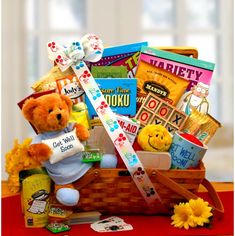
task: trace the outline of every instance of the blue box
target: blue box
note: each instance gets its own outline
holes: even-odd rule
[[[137,85],[137,79],[135,78],[97,78],[96,81],[107,102],[110,106],[113,112],[118,114],[132,116],[136,115],[136,107]],[[88,108],[88,112],[91,119],[98,115],[97,114],[95,110],[93,108],[87,96],[85,96],[85,102]]]

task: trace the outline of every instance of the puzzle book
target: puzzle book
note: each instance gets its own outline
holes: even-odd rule
[[[117,113],[117,114],[133,116],[136,114],[136,107],[137,85],[137,80],[134,78],[97,78],[96,81],[107,102],[111,108],[113,112]],[[90,118],[92,118],[97,115],[96,111],[93,108],[87,96],[86,95],[85,100],[85,101],[87,105]]]

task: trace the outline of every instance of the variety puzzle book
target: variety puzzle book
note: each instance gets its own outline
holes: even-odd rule
[[[144,46],[141,49],[141,55],[140,53],[139,64],[142,61],[149,63],[157,67],[165,70],[180,77],[190,81],[187,89],[189,92],[190,88],[199,82],[202,82],[210,86],[210,83],[212,76],[215,64],[208,62],[177,54]]]
[[[111,108],[113,112],[124,115],[133,116],[136,114],[136,107],[137,85],[137,80],[134,78],[97,78],[96,81],[107,102]],[[85,98],[86,105],[87,104],[89,116],[92,118],[98,115],[97,114],[96,112],[93,108],[87,96]]]

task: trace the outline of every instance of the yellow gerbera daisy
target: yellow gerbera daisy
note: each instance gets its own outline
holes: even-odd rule
[[[208,202],[207,202],[200,198],[199,198],[195,200],[191,199],[189,202],[189,206],[190,206],[192,210],[193,218],[194,221],[197,225],[202,226],[205,224],[203,223],[208,223],[210,222],[209,217],[213,216],[212,215],[211,210],[213,209],[207,205],[209,205]]]
[[[179,203],[179,205],[175,205],[174,208],[174,215],[170,218],[174,221],[170,224],[174,225],[174,227],[182,228],[183,227],[186,229],[188,229],[190,225],[190,227],[195,227],[196,225],[194,222],[192,212],[191,206],[190,208],[189,203]]]

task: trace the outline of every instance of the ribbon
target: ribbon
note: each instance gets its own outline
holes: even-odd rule
[[[87,34],[79,41],[74,42],[68,46],[61,46],[54,42],[48,43],[48,55],[50,60],[57,63],[61,70],[64,71],[70,67],[73,69],[90,101],[97,113],[103,125],[131,175],[134,182],[147,203],[149,205],[158,200],[162,202],[160,197],[154,187],[139,159],[118,122],[115,115],[107,103],[103,95],[94,79],[84,61],[95,62],[101,60],[103,49],[103,45],[99,37],[93,34]]]

